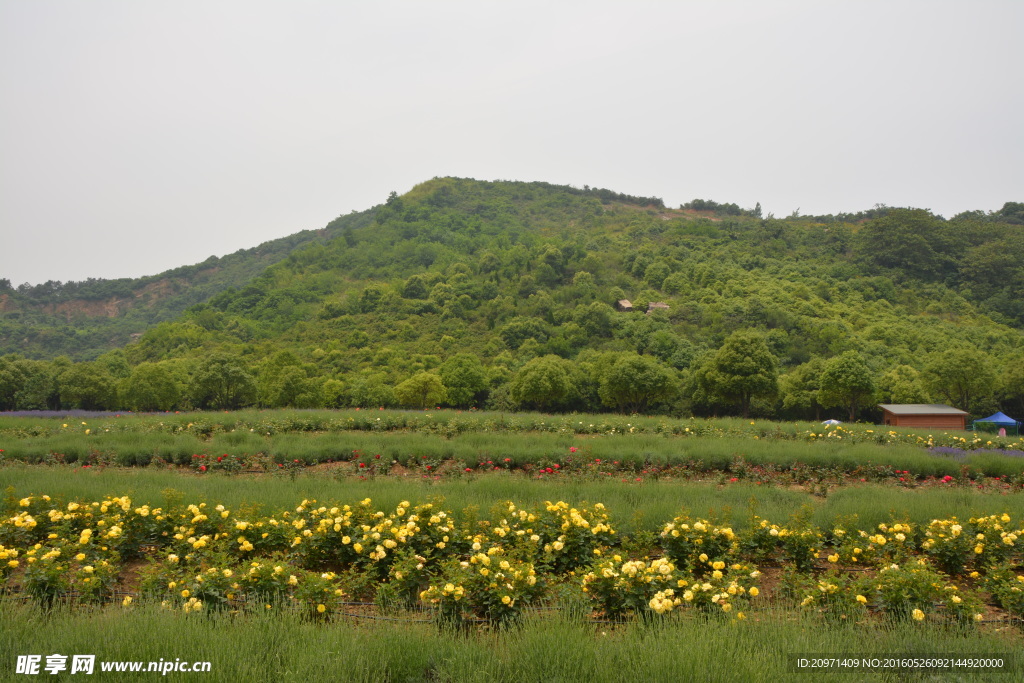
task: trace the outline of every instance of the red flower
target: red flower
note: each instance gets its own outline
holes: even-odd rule
[[[734,477],[730,479],[730,482],[734,482],[738,481],[738,478]]]
[[[381,455],[379,454],[374,455],[375,459],[380,459],[381,457]]]
[[[198,468],[201,472],[205,472],[207,469],[206,465],[202,465]]]
[[[560,465],[558,464],[556,464],[552,466],[556,469],[560,469]]]
[[[365,463],[361,462],[357,465],[361,468],[365,468],[366,467]]]
[[[505,462],[507,463],[511,461],[511,459],[509,458],[505,458],[504,461]]]
[[[574,453],[577,452],[578,449],[574,446],[569,448],[570,452]]]
[[[473,470],[469,467],[466,467],[465,470],[466,472],[470,472]]]
[[[947,475],[943,477],[943,481],[947,483],[948,483],[953,480],[953,477],[949,475]]]

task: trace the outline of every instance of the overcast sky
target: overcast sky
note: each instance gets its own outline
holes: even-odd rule
[[[1024,201],[1024,3],[1017,0],[694,1],[466,2],[225,1],[0,0],[0,276],[16,284],[149,275],[327,224],[335,216],[365,209],[434,176],[547,181],[663,198],[672,207],[698,197],[762,208],[779,216],[859,211],[879,203],[927,208],[947,217],[966,210],[998,210],[1005,201]]]

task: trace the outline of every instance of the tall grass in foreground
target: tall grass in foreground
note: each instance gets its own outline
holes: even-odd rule
[[[13,665],[18,654],[94,654],[101,661],[210,661],[210,674],[168,674],[168,680],[237,681],[488,681],[576,681],[597,682],[695,680],[708,681],[761,681],[792,676],[789,655],[949,655],[972,656],[1013,653],[1019,646],[1019,638],[995,632],[949,630],[918,623],[826,624],[787,610],[766,610],[741,621],[688,615],[654,626],[577,623],[559,614],[529,616],[522,626],[505,631],[458,633],[441,631],[429,624],[342,620],[332,623],[310,623],[289,612],[271,611],[246,615],[184,614],[149,605],[72,611],[59,608],[47,614],[25,605],[0,601],[1,680],[18,680]],[[856,674],[856,680],[935,680],[935,674]],[[1011,674],[969,674],[970,680],[1008,681],[1022,673],[1018,668]],[[815,673],[802,679],[850,681],[849,673]],[[116,680],[153,680],[153,673],[116,674]]]

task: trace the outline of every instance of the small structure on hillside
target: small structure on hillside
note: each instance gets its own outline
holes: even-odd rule
[[[647,315],[656,310],[669,310],[669,305],[663,302],[650,302],[648,305]]]
[[[883,425],[919,428],[956,429],[962,430],[966,429],[967,412],[943,404],[879,404],[884,416]]]
[[[633,304],[628,300],[624,299],[622,300],[618,300],[616,304],[616,309],[620,311],[629,312],[633,312]]]

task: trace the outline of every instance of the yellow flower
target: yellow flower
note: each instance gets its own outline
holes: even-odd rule
[[[828,561],[831,563],[837,563],[839,560],[839,555],[837,554],[832,554],[827,557]]]
[[[756,587],[751,587],[749,590],[749,595],[752,597],[757,597],[759,594],[759,589],[755,586]]]
[[[924,620],[925,616],[924,612],[919,609],[914,609],[912,613],[913,619],[919,621]]]
[[[862,604],[866,604],[867,600],[865,596],[858,594],[856,597],[856,601]]]
[[[126,607],[130,606],[133,600],[132,596],[126,596],[122,602],[122,605]]]
[[[186,598],[190,597],[190,591],[187,589],[185,589],[181,591],[181,597]]]
[[[323,604],[318,604],[317,607],[317,612],[320,613],[324,613],[326,610],[326,606]]]

